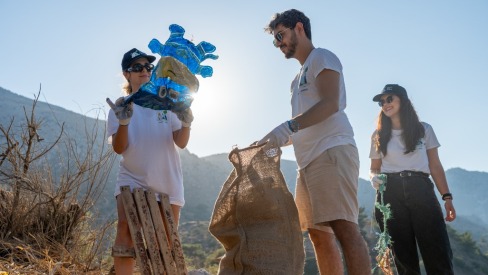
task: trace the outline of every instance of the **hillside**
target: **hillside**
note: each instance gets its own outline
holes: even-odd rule
[[[450,232],[453,239],[454,254],[463,253],[462,257],[471,257],[474,262],[470,263],[464,258],[457,257],[456,265],[469,269],[469,265],[476,265],[488,271],[488,262],[483,255],[488,253],[488,197],[488,172],[468,171],[460,168],[446,170],[446,175],[454,197],[454,203],[459,218],[449,225],[453,228]],[[180,150],[184,179],[186,204],[182,211],[181,222],[200,226],[204,233],[212,212],[215,201],[223,184],[232,170],[232,166],[228,159],[228,152],[213,155],[200,158],[186,150]],[[93,130],[98,134],[94,139],[97,144],[96,148],[101,148],[106,142],[103,137],[105,129],[105,114],[101,114],[101,119],[97,120],[54,106],[39,101],[36,110],[37,119],[42,119],[42,126],[39,131],[39,135],[47,142],[55,140],[64,122],[65,138],[74,139],[81,152],[87,147],[84,137]],[[9,125],[13,117],[13,129],[18,128],[24,121],[24,108],[30,111],[34,97],[26,98],[0,88],[1,102],[0,125]],[[113,219],[115,214],[113,190],[118,168],[117,162],[112,170],[102,197],[97,206],[104,215],[103,219]],[[358,197],[360,206],[364,208],[366,216],[370,219],[373,208],[375,194],[368,181],[363,179],[359,179]],[[288,160],[281,160],[281,168],[289,189],[293,193],[295,188],[296,168],[296,163]],[[181,232],[186,239],[193,240],[200,240],[187,232]],[[204,239],[213,241],[207,234]],[[56,153],[62,152],[61,148],[57,149]],[[207,247],[215,248],[215,243]],[[484,274],[475,271],[471,274]],[[63,165],[52,165],[57,168]],[[0,136],[1,143],[4,137]],[[182,231],[187,227],[182,226]]]
[[[102,110],[93,110],[98,113],[99,120],[89,117],[43,102],[39,100],[35,108],[35,114],[36,120],[40,123],[40,127],[37,133],[42,140],[40,146],[46,146],[52,144],[63,130],[61,141],[48,155],[48,162],[52,164],[51,167],[54,178],[61,177],[61,170],[66,168],[67,163],[60,160],[60,156],[65,155],[68,146],[74,145],[77,152],[87,152],[87,149],[92,147],[95,151],[107,150],[107,145],[104,138],[105,128],[105,115]],[[20,132],[21,126],[25,126],[25,117],[30,115],[34,99],[38,95],[33,93],[31,98],[21,96],[0,87],[0,111],[0,124],[6,127],[12,123],[12,128],[13,132]],[[103,196],[97,201],[97,206],[103,213],[107,217],[113,215],[114,211],[112,208],[114,200],[110,197],[113,193],[113,188],[109,185],[115,178],[117,171],[117,165],[116,163],[110,173],[110,179],[107,184],[103,189]],[[4,138],[2,134],[0,142],[3,142]],[[43,97],[41,92],[39,99]],[[109,208],[111,211],[104,211]],[[95,154],[99,152],[92,152]]]
[[[222,185],[233,169],[228,157],[229,152],[221,153],[199,158],[186,149],[180,151],[185,183],[186,206],[182,218],[188,220],[208,219],[219,191]],[[450,185],[458,215],[463,216],[468,220],[477,221],[478,226],[488,224],[488,199],[485,194],[488,194],[488,173],[484,172],[469,171],[459,168],[446,170],[446,175]],[[57,106],[53,106],[43,102],[38,102],[36,109],[36,116],[42,120],[42,126],[39,131],[39,135],[47,142],[55,140],[64,122],[65,136],[76,140],[81,152],[87,146],[83,142],[87,132],[95,129],[98,134],[95,140],[102,145],[106,143],[102,136],[105,130],[105,114],[101,111],[99,120],[80,115]],[[15,126],[24,123],[24,107],[29,111],[32,106],[33,98],[27,98],[13,93],[0,87],[0,95],[2,99],[1,104],[0,123],[7,126],[13,117]],[[360,178],[358,194],[360,205],[366,209],[366,213],[371,213],[375,194],[368,181]],[[288,160],[281,160],[281,169],[290,191],[294,193],[297,166],[295,162]],[[107,194],[112,195],[115,179],[113,175],[109,180],[107,187]],[[112,174],[115,175],[118,169],[115,163]]]
[[[105,126],[105,114],[100,110],[99,120],[81,115],[63,108],[45,103],[40,100],[37,104],[36,109],[36,117],[42,121],[42,126],[39,131],[39,135],[43,137],[47,141],[54,140],[59,132],[60,127],[64,123],[65,132],[71,137],[76,138],[84,137],[87,131],[97,128],[103,130]],[[24,123],[25,114],[24,109],[29,113],[32,108],[33,100],[37,94],[33,93],[31,98],[27,98],[13,93],[0,87],[0,95],[2,99],[0,102],[0,122],[4,125],[8,124],[13,117],[16,123]],[[98,140],[101,141],[101,135]],[[40,97],[42,100],[42,92]]]

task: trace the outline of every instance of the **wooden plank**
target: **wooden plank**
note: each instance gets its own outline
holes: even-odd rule
[[[145,248],[143,234],[141,230],[141,226],[132,194],[129,186],[121,186],[121,194],[126,215],[129,227],[130,232],[133,242],[136,255],[136,261],[142,274],[151,274],[150,262]]]
[[[154,274],[158,274],[163,275],[165,272],[164,266],[161,257],[159,249],[151,215],[144,190],[141,188],[135,188],[133,191],[134,200],[136,205],[144,235],[145,241],[150,258],[151,266]]]
[[[173,215],[173,212],[170,204],[168,194],[159,194],[160,199],[161,203],[161,213],[164,213],[163,218],[164,216],[164,221],[166,225],[166,228],[169,233],[171,246],[174,256],[178,272],[177,274],[185,275],[188,273],[186,268],[184,256],[183,251],[181,244]]]
[[[176,264],[173,257],[171,250],[170,245],[166,231],[164,226],[162,214],[164,214],[160,209],[158,204],[156,200],[156,196],[154,192],[148,190],[146,192],[146,196],[150,210],[158,242],[160,248],[163,261],[167,274],[177,274]]]

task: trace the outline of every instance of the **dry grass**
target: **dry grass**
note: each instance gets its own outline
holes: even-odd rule
[[[85,266],[81,265],[77,265],[70,262],[69,258],[64,261],[61,259],[55,259],[51,257],[49,251],[40,252],[39,248],[32,248],[20,242],[16,247],[14,243],[4,243],[0,244],[3,251],[8,250],[9,253],[8,258],[2,258],[0,261],[0,271],[8,272],[6,274],[83,274],[87,274],[87,270]],[[95,271],[91,274],[102,274],[102,271]]]

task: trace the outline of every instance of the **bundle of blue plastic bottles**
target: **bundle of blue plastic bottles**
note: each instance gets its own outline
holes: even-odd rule
[[[161,56],[151,75],[150,81],[142,86],[139,91],[130,95],[125,99],[126,103],[133,102],[138,105],[156,110],[165,110],[180,111],[190,107],[196,92],[198,91],[199,83],[195,75],[201,75],[203,78],[212,76],[213,70],[211,66],[201,65],[201,62],[207,59],[218,59],[217,55],[212,54],[217,48],[209,42],[203,41],[196,45],[192,42],[183,37],[185,32],[184,28],[176,24],[169,25],[170,35],[167,41],[163,44],[156,39],[152,39],[148,46],[152,52]]]

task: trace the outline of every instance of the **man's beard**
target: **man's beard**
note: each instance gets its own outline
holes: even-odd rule
[[[286,45],[287,49],[287,52],[285,52],[285,57],[288,59],[292,58],[295,54],[296,52],[296,48],[298,43],[296,37],[296,36],[293,32],[290,41],[291,42]]]

